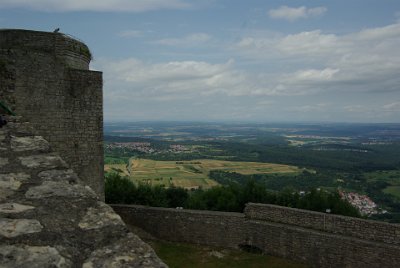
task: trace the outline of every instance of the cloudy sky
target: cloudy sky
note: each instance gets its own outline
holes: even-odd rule
[[[60,27],[61,32],[73,35],[88,44],[95,58],[90,67],[103,71],[105,115],[105,121],[181,120],[212,121],[260,121],[265,122],[292,121],[345,122],[400,122],[400,0],[337,0],[333,1],[303,0],[137,0],[0,0],[0,28],[22,28],[47,31]]]

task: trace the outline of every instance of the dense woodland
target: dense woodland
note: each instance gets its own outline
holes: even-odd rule
[[[105,194],[107,203],[120,204],[136,204],[161,207],[169,207],[173,208],[180,207],[191,209],[223,211],[242,212],[246,203],[251,202],[273,204],[322,212],[326,212],[326,209],[330,209],[332,213],[356,217],[360,217],[358,210],[352,206],[346,201],[341,199],[338,193],[321,190],[312,189],[303,195],[289,189],[279,192],[274,192],[268,191],[265,185],[254,180],[248,180],[241,185],[233,183],[227,185],[215,187],[207,190],[202,189],[189,191],[182,188],[166,188],[158,186],[151,186],[144,184],[136,186],[131,180],[116,173],[108,173],[105,182]]]

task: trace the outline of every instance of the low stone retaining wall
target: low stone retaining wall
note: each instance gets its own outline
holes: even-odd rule
[[[400,245],[400,225],[381,222],[337,215],[321,213],[317,212],[285,207],[274,205],[248,203],[244,212],[248,218],[266,221],[288,224],[311,229],[354,237],[374,241],[384,242],[384,243]]]
[[[277,206],[249,203],[246,208],[244,214],[240,213],[170,209],[131,205],[112,205],[113,209],[120,215],[125,222],[143,229],[158,238],[171,241],[217,246],[229,248],[238,248],[243,244],[261,249],[264,253],[307,263],[314,267],[397,267],[400,262],[400,250],[398,238],[394,237],[389,239],[390,243],[384,243],[386,239],[373,236],[371,240],[367,234],[370,224],[376,225],[378,230],[375,234],[384,233],[385,227],[390,231],[399,227],[394,225],[320,213]],[[343,224],[335,226],[336,234],[332,230],[332,223],[330,229],[323,229],[320,220],[326,216],[330,217],[331,222],[337,220]],[[366,230],[361,230],[359,235],[364,239],[357,238],[356,228],[364,228],[365,225]],[[342,223],[347,221],[348,225]]]
[[[165,208],[158,208],[141,206],[121,205],[114,205],[113,209],[124,219],[126,223],[139,227],[158,238],[170,241],[184,242],[209,245],[232,248],[237,248],[239,244],[245,243],[245,222],[244,215],[240,213],[232,213],[207,211],[185,210]]]

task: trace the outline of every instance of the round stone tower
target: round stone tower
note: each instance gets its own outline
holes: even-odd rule
[[[100,196],[104,197],[103,160],[103,123],[102,90],[102,73],[89,70],[91,54],[87,46],[80,41],[61,33],[6,29],[0,31],[0,100],[18,115],[22,116],[32,123],[37,134],[44,136],[56,151],[60,152],[69,165],[75,170],[83,181],[94,189]]]

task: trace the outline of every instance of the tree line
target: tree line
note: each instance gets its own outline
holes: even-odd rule
[[[328,209],[333,213],[347,216],[360,217],[358,210],[346,201],[341,199],[337,191],[331,192],[323,190],[312,189],[304,194],[288,189],[278,192],[268,191],[264,184],[251,179],[240,185],[236,183],[214,187],[210,189],[199,189],[190,191],[177,187],[166,188],[159,186],[152,186],[145,184],[141,184],[137,186],[128,178],[112,172],[105,175],[105,198],[107,203],[118,204],[134,204],[161,207],[180,207],[192,209],[222,211],[243,212],[247,202],[274,204],[283,206],[324,212]]]

